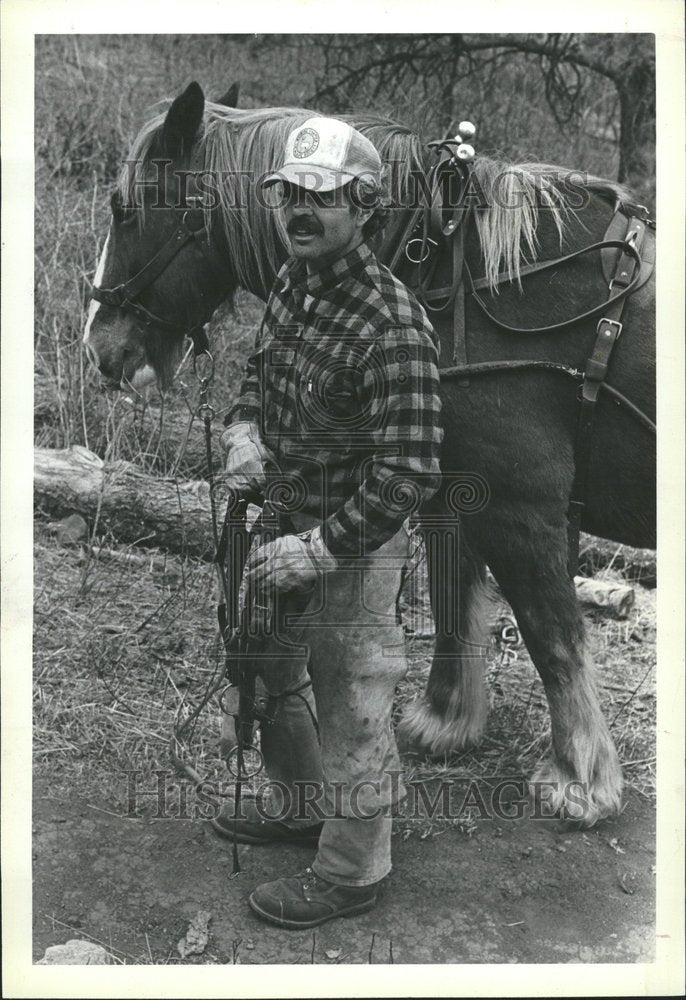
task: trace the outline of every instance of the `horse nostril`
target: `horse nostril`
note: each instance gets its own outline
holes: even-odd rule
[[[108,382],[119,384],[122,377],[122,363],[120,358],[116,354],[106,353],[95,354],[97,369],[102,379],[104,379]]]

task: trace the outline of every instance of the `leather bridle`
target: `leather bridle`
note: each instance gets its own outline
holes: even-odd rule
[[[180,221],[163,245],[145,265],[127,281],[110,288],[103,288],[91,283],[90,296],[98,302],[115,307],[133,315],[147,326],[156,326],[175,334],[187,335],[193,342],[194,354],[208,353],[209,345],[204,328],[217,304],[209,305],[201,321],[191,326],[164,318],[152,312],[138,301],[142,293],[153,286],[155,281],[159,278],[183,248],[191,244],[198,246],[208,264],[217,274],[226,273],[226,265],[220,258],[216,249],[212,247],[209,228],[202,205],[193,205],[183,210]]]

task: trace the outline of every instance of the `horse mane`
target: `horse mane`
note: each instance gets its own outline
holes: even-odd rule
[[[264,191],[259,198],[250,196],[244,180],[252,181],[278,168],[287,137],[291,130],[319,112],[300,108],[236,109],[206,101],[203,126],[197,145],[199,169],[223,180],[215,189],[227,248],[239,284],[253,289],[256,274],[263,288],[268,290],[288,246],[281,213],[266,210],[274,193]],[[408,128],[383,117],[363,113],[338,116],[368,136],[389,166],[387,182],[389,198],[395,204],[401,204],[404,192],[409,188],[411,172],[422,169],[421,140]],[[170,103],[165,101],[162,110],[143,126],[137,136],[118,180],[118,189],[126,204],[144,208],[141,192],[145,183],[155,177],[150,162]]]
[[[263,289],[268,290],[286,252],[287,240],[281,213],[268,210],[273,190],[252,198],[244,180],[252,181],[278,168],[288,133],[318,112],[300,108],[236,109],[206,101],[203,127],[195,148],[202,170],[223,180],[216,188],[226,246],[239,284],[254,289],[256,275]],[[496,278],[505,273],[509,280],[519,281],[521,264],[536,260],[539,248],[537,232],[540,208],[544,208],[552,219],[562,243],[565,225],[576,212],[570,205],[564,178],[570,171],[552,164],[515,163],[480,155],[472,163],[477,186],[485,197],[485,206],[474,213],[484,262],[484,274],[492,290],[497,290]],[[387,168],[386,185],[387,202],[401,208],[416,187],[411,184],[412,177],[425,170],[428,162],[421,138],[409,128],[382,116],[361,112],[337,116],[365,134],[376,147]],[[164,109],[143,126],[135,140],[117,184],[125,203],[142,207],[141,185],[152,178],[150,158],[171,102],[161,102]],[[575,173],[575,185],[626,204],[634,204],[627,190],[610,180]]]
[[[566,226],[574,220],[581,222],[570,195],[582,187],[588,193],[627,206],[635,204],[628,190],[615,182],[560,166],[542,163],[515,163],[479,155],[474,162],[476,189],[483,193],[486,209],[474,212],[484,264],[484,274],[490,290],[497,293],[499,276],[520,283],[522,265],[537,260],[539,250],[538,225],[542,209],[550,217],[556,229],[561,247]],[[573,177],[573,188],[566,182]]]

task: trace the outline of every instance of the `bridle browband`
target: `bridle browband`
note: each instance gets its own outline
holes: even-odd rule
[[[138,272],[125,282],[111,288],[98,287],[92,283],[89,296],[100,303],[115,307],[134,315],[147,326],[156,326],[176,334],[186,335],[193,341],[194,355],[210,351],[204,326],[209,320],[216,305],[211,305],[203,319],[192,326],[160,317],[137,301],[142,293],[153,285],[183,248],[190,244],[198,246],[210,267],[219,274],[226,266],[212,250],[209,227],[206,222],[204,208],[199,204],[184,209],[179,223],[159,250]]]

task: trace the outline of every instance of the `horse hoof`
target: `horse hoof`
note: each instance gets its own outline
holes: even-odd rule
[[[621,783],[611,783],[607,786],[596,786],[573,777],[555,761],[548,761],[539,768],[529,785],[533,806],[533,817],[538,818],[558,818],[572,829],[580,830],[592,828],[601,820],[615,816],[621,811]]]
[[[452,718],[446,718],[437,713],[425,699],[418,699],[408,705],[399,724],[397,734],[398,745],[412,748],[412,752],[420,752],[426,755],[440,757],[476,745],[480,742],[483,732],[484,720],[459,716]]]

